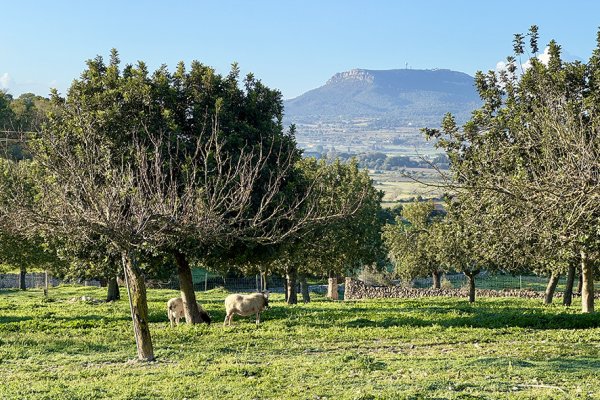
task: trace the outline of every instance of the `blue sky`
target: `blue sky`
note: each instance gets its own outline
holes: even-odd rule
[[[100,54],[107,57],[111,48],[118,48],[123,64],[143,60],[153,69],[164,63],[173,71],[177,62],[197,60],[213,67],[221,74],[227,74],[231,62],[238,61],[243,73],[252,72],[270,87],[280,89],[285,98],[292,98],[321,85],[335,73],[355,68],[376,69],[413,68],[447,68],[473,74],[478,70],[492,69],[512,51],[513,33],[528,31],[529,25],[536,24],[540,27],[540,44],[544,45],[551,39],[557,40],[569,54],[587,60],[595,46],[596,34],[600,21],[600,2],[593,0],[552,1],[522,0],[518,1],[414,0],[410,1],[376,0],[363,1],[347,0],[245,0],[181,1],[173,2],[126,0],[80,1],[0,0],[0,87],[15,95],[29,91],[46,96],[51,86],[65,93],[73,79],[78,77],[85,66],[85,60]]]

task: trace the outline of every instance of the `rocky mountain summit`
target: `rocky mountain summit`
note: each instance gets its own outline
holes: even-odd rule
[[[473,78],[465,73],[443,69],[422,70],[412,69],[380,70],[352,69],[332,76],[323,86],[309,91],[298,97],[285,102],[286,122],[299,124],[332,123],[343,121],[358,121],[360,125],[375,129],[408,126],[438,126],[445,113],[452,112],[460,122],[466,121],[472,111],[481,104],[474,86]]]

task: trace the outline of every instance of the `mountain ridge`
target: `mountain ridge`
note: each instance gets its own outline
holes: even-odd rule
[[[333,122],[345,119],[365,119],[371,121],[372,128],[395,126],[425,126],[438,125],[447,112],[453,113],[459,122],[464,122],[481,103],[474,87],[474,78],[467,74],[447,69],[431,69],[427,70],[411,69],[372,70],[358,68],[334,74],[324,85],[308,91],[300,96],[284,101],[286,122],[295,123]]]

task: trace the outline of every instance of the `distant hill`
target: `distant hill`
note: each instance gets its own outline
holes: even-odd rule
[[[480,100],[474,87],[473,77],[463,73],[444,69],[424,70],[407,69],[389,70],[374,70],[354,69],[349,71],[335,74],[325,85],[309,91],[298,97],[285,101],[285,119],[287,123],[307,124],[322,123],[334,123],[346,120],[354,121],[363,120],[359,125],[371,128],[385,128],[407,126],[438,126],[445,113],[452,112],[460,122],[464,122],[469,118],[471,111],[480,106]]]

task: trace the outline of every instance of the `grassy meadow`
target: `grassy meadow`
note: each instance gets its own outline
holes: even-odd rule
[[[49,300],[44,298],[41,290],[0,290],[0,399],[469,399],[519,399],[600,398],[600,314],[581,315],[576,304],[569,310],[559,305],[542,306],[538,300],[479,298],[473,306],[462,299],[443,298],[334,302],[315,295],[312,303],[286,306],[281,295],[275,295],[258,329],[251,318],[234,317],[235,326],[224,328],[223,300],[227,293],[220,289],[198,294],[199,300],[213,317],[213,324],[169,328],[164,303],[178,292],[171,290],[149,289],[149,314],[157,362],[137,363],[126,293],[122,292],[122,300],[116,303],[68,302],[71,298],[84,295],[102,299],[106,293],[100,288],[64,286],[51,289]]]
[[[399,201],[405,201],[409,199],[413,199],[419,196],[426,198],[439,197],[444,193],[441,189],[434,186],[427,186],[427,184],[432,185],[439,184],[439,177],[434,169],[406,168],[405,172],[399,171],[379,171],[376,173],[371,170],[370,175],[374,182],[374,187],[378,190],[384,191],[383,205],[392,205]],[[411,173],[414,179],[405,176],[404,173]]]

